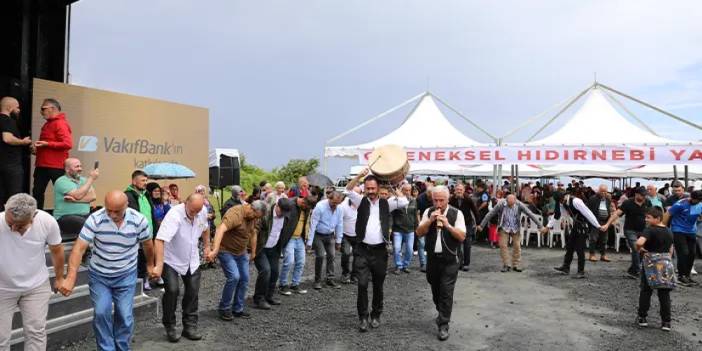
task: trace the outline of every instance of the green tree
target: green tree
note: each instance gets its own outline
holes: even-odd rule
[[[242,154],[240,157],[240,184],[243,189],[249,194],[251,193],[254,187],[258,185],[260,181],[265,180],[269,182],[273,182],[276,178],[274,174],[252,164],[247,163],[244,155]]]
[[[296,159],[291,160],[285,165],[279,168],[275,168],[273,171],[277,181],[284,181],[288,187],[295,185],[299,177],[315,172],[319,164],[319,159],[313,158],[308,160]]]

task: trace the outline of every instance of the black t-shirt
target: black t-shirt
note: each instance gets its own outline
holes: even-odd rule
[[[684,194],[680,197],[671,194],[666,200],[664,203],[664,207],[667,208],[672,206],[678,201],[682,199],[687,197],[686,194]]]
[[[673,235],[671,231],[666,227],[654,226],[648,226],[643,232],[642,237],[645,237],[647,239],[644,245],[644,249],[649,252],[656,253],[668,253],[673,242]]]
[[[2,133],[9,133],[19,139],[21,139],[18,126],[16,120],[7,115],[0,114],[0,166],[15,166],[21,164],[22,146],[15,145],[6,144],[2,138]]]
[[[645,215],[648,210],[651,206],[650,200],[645,200],[641,206],[638,205],[633,198],[627,200],[623,202],[619,209],[622,211],[625,216],[624,230],[630,230],[635,231],[639,233],[643,231],[646,226],[645,219]]]

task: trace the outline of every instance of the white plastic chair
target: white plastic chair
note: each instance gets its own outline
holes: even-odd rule
[[[560,236],[560,240],[563,248],[565,248],[565,233],[564,229],[565,225],[563,217],[557,220],[551,216],[549,220],[548,227],[550,227],[548,240],[549,248],[553,248],[554,236]]]
[[[527,217],[528,225],[525,231],[524,237],[525,245],[523,246],[528,246],[529,241],[532,234],[537,234],[537,247],[541,247],[542,238],[539,229],[539,225],[541,225],[543,220],[542,217],[537,217],[538,224],[529,218]]]
[[[622,217],[621,219],[617,221],[614,225],[615,235],[615,251],[618,252],[620,251],[620,243],[622,239],[626,241],[626,235],[625,237],[623,226],[624,228],[624,220]],[[631,252],[631,248],[629,248],[630,253]],[[627,246],[628,248],[628,243]]]

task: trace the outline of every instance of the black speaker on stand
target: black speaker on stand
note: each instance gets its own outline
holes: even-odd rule
[[[236,185],[240,185],[240,167],[239,158],[228,156],[221,154],[219,157],[219,167],[209,167],[209,182],[212,189],[220,189],[220,209],[224,203],[223,197],[223,189],[228,186]]]

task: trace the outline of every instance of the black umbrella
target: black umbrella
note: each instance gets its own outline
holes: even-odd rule
[[[324,188],[329,186],[333,186],[334,184],[330,178],[325,175],[318,173],[311,173],[306,176],[308,181],[311,186],[317,186],[321,188]]]

